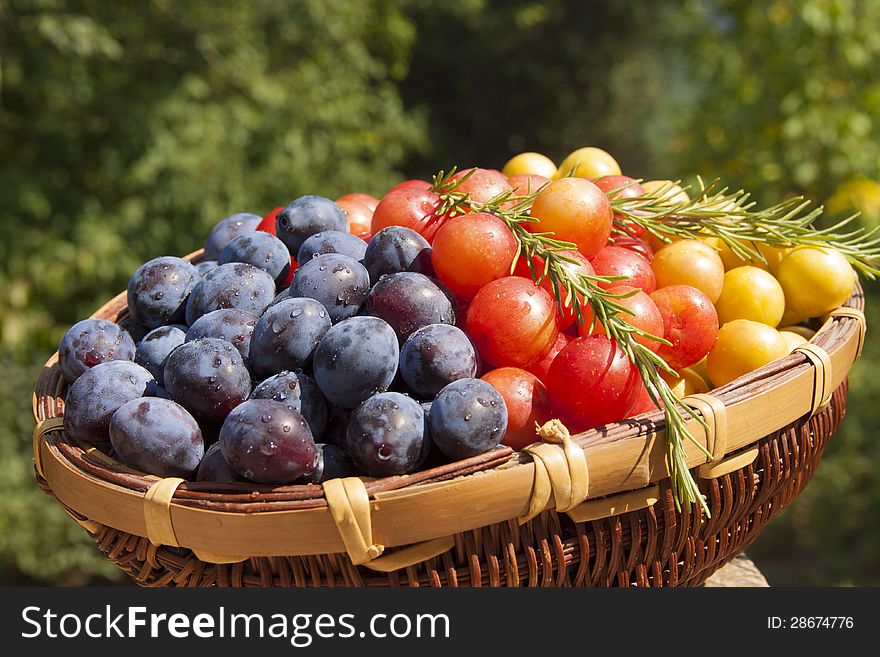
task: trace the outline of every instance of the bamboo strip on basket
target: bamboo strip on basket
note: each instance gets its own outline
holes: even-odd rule
[[[527,512],[535,466],[530,462],[521,462],[440,482],[374,492],[370,501],[375,539],[387,546],[407,545],[509,520]],[[341,552],[345,549],[325,502],[317,498],[311,508],[285,509],[283,501],[275,504],[284,510],[271,511],[271,501],[254,513],[227,512],[184,506],[176,496],[170,510],[176,534],[182,546],[210,552],[249,554],[255,556],[289,556]],[[728,453],[738,450],[809,413],[813,392],[813,371],[800,354],[776,362],[714,392],[728,408]],[[653,434],[655,414],[640,422],[627,421],[575,437],[586,452],[590,471],[589,499],[643,487],[668,477],[663,439]],[[59,440],[43,440],[40,447],[46,481],[61,502],[94,521],[139,536],[146,536],[142,491],[104,481],[97,473],[87,474],[62,454]],[[828,349],[832,367],[832,390],[841,385],[857,355],[858,332],[841,330],[842,321],[828,322],[816,340]],[[94,314],[119,318],[124,316],[126,299],[123,292]],[[696,445],[684,445],[689,468],[705,464],[705,456]],[[696,420],[690,420],[687,428],[705,444],[705,435]],[[49,415],[43,402],[35,397],[35,413],[41,420]]]
[[[628,514],[629,522],[609,517],[577,528],[577,537],[564,538],[557,514],[543,514],[511,535],[504,532],[512,523],[502,523],[459,535],[462,542],[455,555],[443,555],[442,564],[432,559],[402,573],[363,577],[339,555],[292,557],[277,561],[283,570],[267,572],[266,565],[276,560],[260,558],[226,568],[201,564],[187,552],[148,546],[148,541],[105,527],[96,539],[107,557],[145,586],[165,586],[174,581],[191,586],[335,585],[354,586],[435,586],[502,585],[502,580],[538,586],[539,569],[544,569],[540,585],[630,585],[634,576],[638,585],[677,586],[698,584],[756,537],[770,519],[791,502],[809,478],[820,455],[842,417],[846,393],[846,383],[834,391],[834,418],[823,412],[816,420],[796,421],[797,435],[763,437],[761,477],[749,467],[733,480],[723,479],[723,495],[709,483],[707,492],[714,516],[701,534],[723,530],[705,543],[700,538],[683,553],[680,541],[702,526],[699,514],[676,514],[668,484],[664,481],[660,514],[650,511]],[[306,582],[301,559],[307,559],[310,568],[329,560],[337,565],[333,571],[312,571],[311,583]],[[640,517],[645,520],[648,544],[640,551],[642,530]],[[567,568],[579,561],[581,565],[573,581]],[[761,491],[756,499],[748,492],[753,480]],[[472,553],[465,564],[459,549]],[[622,562],[628,546],[633,546],[626,564]],[[283,571],[287,563],[294,568],[293,573]],[[503,551],[505,564],[499,563],[499,551]],[[482,560],[484,546],[490,553]],[[613,545],[610,558],[605,550]]]
[[[404,545],[503,521],[526,512],[534,469],[530,463],[467,476],[444,483],[376,493],[371,505],[377,540],[388,546]],[[172,504],[172,516],[180,544],[197,549],[277,556],[343,551],[344,547],[326,508],[244,514],[207,511]],[[86,476],[57,456],[57,449],[42,445],[47,481],[62,502],[93,520],[141,536],[145,535],[141,494]],[[728,451],[734,451],[810,412],[813,378],[810,367],[800,367],[801,371],[775,388],[729,406]],[[591,498],[643,486],[667,477],[662,440],[654,440],[651,452],[645,452],[645,436],[630,436],[605,444],[585,446],[591,471]],[[856,348],[854,334],[831,352],[835,388],[841,383],[854,357]],[[696,446],[687,445],[686,450],[688,466],[701,465],[706,459]],[[693,419],[688,426],[697,437],[702,433]],[[433,509],[428,521],[421,523],[425,508]]]

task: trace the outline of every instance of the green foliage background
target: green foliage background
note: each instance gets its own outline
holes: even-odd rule
[[[0,582],[79,583],[117,577],[77,526],[34,486],[30,458],[30,392],[40,367],[68,326],[125,286],[129,273],[146,258],[192,251],[218,219],[238,211],[265,212],[306,192],[333,196],[355,190],[378,194],[404,176],[423,176],[451,164],[499,167],[516,151],[539,150],[558,160],[576,147],[595,144],[613,152],[629,175],[646,178],[718,177],[767,203],[797,192],[811,197],[835,214],[858,208],[867,224],[880,220],[880,81],[872,69],[880,54],[880,3],[855,0],[814,0],[588,3],[571,0],[375,0],[211,2],[60,0],[0,0],[0,372]],[[853,374],[848,419],[809,488],[765,533],[751,552],[774,584],[880,584],[880,478],[877,474],[880,384],[872,374],[880,360],[880,344],[871,339]],[[878,326],[877,294],[869,287],[869,325]]]

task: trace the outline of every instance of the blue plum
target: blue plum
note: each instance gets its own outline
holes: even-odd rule
[[[284,484],[313,473],[318,463],[318,452],[307,423],[302,415],[280,402],[264,399],[254,399],[245,402],[232,411],[224,422],[220,432],[219,442],[224,456],[233,470],[250,481],[269,484]]]
[[[232,308],[249,312],[259,317],[272,302],[276,293],[275,281],[266,271],[245,263],[229,263],[219,266],[208,273],[193,289],[186,307],[186,323],[191,326],[203,315],[216,310]]]
[[[169,256],[164,256],[149,261],[138,268],[130,278],[128,288],[128,307],[132,317],[144,326],[150,329],[165,325],[184,321],[187,302],[190,294],[202,278],[195,266],[183,259]]]
[[[303,242],[309,237],[319,232],[333,230],[344,232],[349,232],[349,223],[348,218],[344,210],[332,200],[323,197],[312,195],[307,195],[298,198],[289,204],[276,215],[276,232],[278,237],[288,248],[291,254],[297,254]]]
[[[217,260],[219,255],[229,242],[239,235],[255,231],[262,219],[259,215],[248,213],[237,213],[226,218],[217,223],[211,231],[204,244],[205,252],[203,257],[207,260]]]
[[[203,260],[198,263],[195,266],[200,275],[203,277],[209,272],[215,269],[219,266],[219,262],[216,260]]]
[[[283,403],[292,409],[302,414],[308,423],[313,436],[317,441],[323,435],[327,421],[327,412],[326,401],[312,378],[300,371],[294,372],[285,371],[268,378],[257,385],[251,393],[251,399],[271,399]]]
[[[318,484],[331,479],[352,476],[354,472],[354,467],[349,454],[343,449],[331,444],[315,443],[319,453],[317,465],[314,472],[301,478],[298,483],[308,484],[309,483]]]
[[[204,444],[201,431],[197,422],[183,407],[173,401],[159,398],[143,398],[130,401],[119,408],[112,417],[109,428],[110,441],[118,458],[124,463],[146,473],[162,477],[189,477],[197,468],[204,455]]]
[[[256,231],[236,236],[221,252],[218,261],[220,265],[237,262],[249,264],[264,270],[275,280],[277,286],[283,285],[287,278],[291,265],[291,256],[286,246],[277,237],[262,231]]]
[[[368,245],[360,238],[347,232],[337,231],[325,231],[314,234],[304,241],[296,255],[296,261],[301,265],[318,256],[333,253],[344,255],[358,261],[363,259]]]
[[[292,409],[301,412],[301,386],[296,372],[283,371],[262,381],[255,386],[251,394],[250,399],[271,399],[283,403]]]
[[[390,226],[381,230],[373,236],[366,248],[363,258],[363,263],[368,271],[372,284],[376,284],[383,275],[411,271],[433,276],[434,272],[431,262],[431,248],[429,243],[418,233],[408,228],[400,226]]]
[[[330,406],[328,411],[327,418],[326,427],[321,439],[324,443],[332,444],[343,449],[347,449],[347,439],[346,435],[348,423],[352,410],[336,406]]]
[[[120,320],[119,324],[131,337],[135,344],[136,344],[142,340],[151,329],[148,329],[138,322],[129,314],[124,319]]]
[[[135,344],[128,332],[115,323],[101,319],[87,319],[74,324],[64,335],[59,345],[58,353],[59,365],[63,377],[69,383],[76,381],[83,373],[99,364],[114,360],[133,361],[135,357]]]
[[[451,383],[441,390],[432,403],[428,419],[432,441],[442,453],[453,459],[467,458],[491,450],[499,444],[506,432],[508,417],[504,400],[492,385],[479,379],[461,379]]]
[[[206,337],[223,339],[234,345],[247,364],[249,356],[251,337],[258,319],[257,315],[246,311],[231,308],[213,311],[202,316],[191,325],[186,334],[186,342]]]
[[[94,442],[105,442],[109,440],[109,427],[112,416],[122,405],[132,400],[151,395],[157,384],[152,375],[144,368],[130,361],[115,360],[102,363],[90,369],[79,377],[68,390],[65,401],[64,418],[64,428],[73,438]]]
[[[424,414],[425,434],[425,447],[419,463],[418,468],[422,468],[430,457],[437,454],[437,450],[433,448],[433,441],[431,438],[429,420],[429,416],[432,403],[431,401],[423,402],[419,402]]]
[[[302,410],[301,411],[312,430],[313,436],[316,440],[320,440],[325,430],[327,422],[327,402],[313,378],[301,371],[297,371],[300,386]]]
[[[386,392],[372,396],[352,412],[347,429],[347,447],[353,461],[358,469],[371,476],[401,475],[414,471],[419,465],[426,450],[426,440],[424,414],[418,402],[400,393]]]
[[[152,385],[149,386],[147,391],[146,396],[153,397],[170,400],[171,398],[170,393],[161,385],[158,384],[154,386]]]
[[[326,254],[313,259],[299,266],[295,273],[289,289],[289,297],[294,298],[312,298],[321,303],[326,309],[332,322],[337,322],[355,315],[364,303],[370,290],[369,277],[365,268],[357,261],[341,254]]]
[[[215,442],[206,450],[196,472],[196,481],[203,482],[229,483],[244,482],[246,480],[235,472],[226,460],[218,442]]]
[[[155,378],[160,385],[164,385],[164,369],[167,358],[173,350],[185,342],[187,327],[180,325],[170,325],[156,328],[149,332],[144,337],[136,346],[135,362],[147,369]]]
[[[172,399],[191,412],[197,419],[217,423],[222,422],[233,409],[247,399],[251,390],[251,378],[239,352],[230,342],[215,338],[201,338],[181,345],[171,353],[167,361],[164,374],[165,386]]]
[[[290,371],[304,368],[311,363],[313,353],[319,342],[331,327],[329,316],[323,305],[312,299],[286,299],[269,308],[256,324],[251,340],[250,363],[256,377],[265,378],[286,370]]]
[[[282,301],[286,300],[291,298],[289,292],[289,287],[279,292],[275,297],[269,307],[276,305]]]
[[[354,408],[374,394],[386,391],[396,375],[399,356],[398,342],[393,330],[385,321],[374,317],[360,316],[345,320],[333,326],[323,337],[315,350],[313,371],[317,385],[330,403],[347,408]]]
[[[421,328],[411,334],[400,349],[400,370],[402,378],[410,390],[420,397],[427,399],[435,397],[445,386],[455,380],[475,377],[478,363],[475,349],[466,334],[459,328],[444,324],[432,324]]]
[[[432,324],[455,324],[455,313],[452,303],[444,291],[434,282],[423,274],[412,272],[386,274],[374,285],[367,298],[366,311],[369,315],[380,317],[391,325],[402,343],[417,329]]]

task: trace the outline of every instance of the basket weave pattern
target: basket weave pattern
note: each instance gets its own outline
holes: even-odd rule
[[[323,587],[350,586],[697,586],[752,543],[771,519],[794,500],[809,481],[830,438],[844,417],[846,385],[837,389],[827,410],[761,440],[756,463],[716,479],[705,480],[707,499],[713,517],[705,522],[701,511],[677,513],[668,483],[661,484],[661,500],[651,507],[584,523],[574,523],[565,516],[548,510],[521,527],[512,521],[457,534],[453,551],[397,572],[380,574],[352,565],[345,553],[299,557],[254,557],[238,564],[211,564],[200,561],[187,549],[152,545],[148,539],[80,519],[105,556],[143,586]],[[39,480],[44,490],[51,492],[45,480]]]
[[[657,412],[581,434],[570,441],[588,465],[586,501],[560,507],[558,470],[548,502],[545,495],[531,520],[523,515],[539,494],[538,468],[532,457],[501,447],[489,453],[407,476],[353,482],[362,502],[346,507],[355,537],[372,550],[378,542],[385,543],[385,567],[360,560],[327,492],[320,486],[266,486],[185,482],[173,487],[164,503],[166,540],[158,540],[145,519],[147,498],[160,481],[124,466],[104,452],[71,439],[60,427],[66,389],[55,356],[46,364],[34,390],[35,464],[38,484],[55,498],[94,540],[101,552],[142,586],[344,586],[696,586],[753,542],[772,518],[793,501],[809,481],[845,412],[848,371],[864,340],[863,295],[859,286],[846,306],[826,321],[806,351],[795,353],[716,390],[697,407],[715,429],[703,436],[711,458],[688,445],[688,458],[712,514],[675,507],[658,432],[663,415]],[[92,315],[124,323],[127,313],[123,293]],[[701,432],[694,420],[690,430]]]

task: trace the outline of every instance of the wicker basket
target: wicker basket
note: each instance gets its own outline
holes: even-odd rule
[[[562,431],[518,454],[505,447],[474,458],[407,476],[379,479],[345,478],[319,485],[270,487],[247,484],[209,484],[145,476],[62,431],[63,400],[66,388],[54,355],[45,366],[34,390],[35,464],[39,486],[53,495],[95,541],[99,549],[138,583],[147,586],[696,586],[754,541],[771,518],[788,505],[806,485],[844,414],[848,371],[860,353],[865,333],[862,289],[858,287],[846,306],[830,314],[812,340],[791,355],[711,392],[689,398],[706,420],[709,431],[692,419],[687,426],[713,456],[709,459],[695,445],[686,445],[687,459],[706,497],[711,514],[675,509],[665,463],[661,413],[656,412],[569,437]],[[127,315],[124,292],[93,315],[124,324]]]

